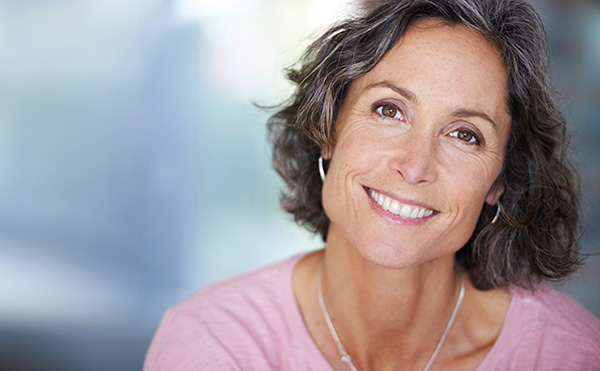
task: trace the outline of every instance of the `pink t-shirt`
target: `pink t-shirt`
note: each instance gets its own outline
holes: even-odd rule
[[[298,255],[289,259],[208,287],[167,311],[152,342],[145,359],[144,370],[310,370],[327,371],[332,369],[312,340],[304,324],[293,293],[291,278],[295,265],[305,255]],[[512,289],[513,299],[502,332],[491,350],[477,370],[600,370],[600,321],[569,296],[548,286],[543,286],[534,293],[519,289]]]

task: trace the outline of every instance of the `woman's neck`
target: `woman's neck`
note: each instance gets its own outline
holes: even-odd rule
[[[465,283],[465,295],[445,342],[435,360],[433,367],[444,365],[444,369],[474,370],[489,351],[499,335],[510,304],[511,294],[505,289],[478,290],[472,284],[465,273],[456,268],[453,254],[412,267],[400,269],[387,269],[367,261],[351,246],[340,242],[335,235],[338,231],[330,229],[327,248],[308,255],[297,264],[293,276],[293,285],[298,305],[308,331],[315,343],[335,370],[348,370],[348,366],[340,361],[340,353],[329,330],[318,300],[318,279],[321,266],[323,299],[339,338],[358,370],[408,370],[423,369],[434,351],[447,325],[458,299],[462,273]]]
[[[457,301],[460,284],[460,279],[455,269],[453,256],[448,256],[414,267],[402,269],[386,269],[368,262],[354,248],[329,242],[322,259],[322,287],[324,300],[341,341],[356,363],[379,369],[378,364],[389,366],[400,362],[405,367],[413,363],[415,369],[423,368],[436,346],[445,329]]]

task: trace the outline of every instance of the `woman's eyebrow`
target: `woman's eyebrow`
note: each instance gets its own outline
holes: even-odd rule
[[[483,119],[487,121],[493,125],[496,130],[498,127],[494,120],[490,118],[487,114],[481,111],[476,110],[472,110],[461,108],[457,108],[452,114],[453,116],[463,118],[478,117]]]
[[[378,87],[385,87],[393,90],[407,99],[412,102],[417,103],[419,102],[415,94],[409,90],[398,86],[388,81],[384,80],[384,81],[377,82],[369,85],[364,89],[367,90]]]

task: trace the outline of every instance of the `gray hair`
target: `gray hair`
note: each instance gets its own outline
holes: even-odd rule
[[[500,200],[501,211],[498,223],[490,223],[496,211],[495,207],[484,205],[473,236],[457,254],[457,260],[469,273],[474,284],[480,288],[500,287],[513,284],[532,288],[537,281],[562,279],[579,267],[580,206],[578,185],[567,157],[568,139],[565,120],[554,98],[547,72],[548,48],[542,21],[531,5],[524,0],[371,0],[365,2],[363,11],[357,16],[333,26],[312,44],[303,55],[298,68],[288,70],[288,78],[297,86],[293,96],[269,120],[268,126],[273,146],[273,166],[286,182],[287,190],[282,197],[282,207],[294,215],[296,221],[326,238],[329,222],[321,202],[321,183],[316,166],[321,150],[335,146],[335,122],[352,80],[370,71],[397,42],[411,25],[420,19],[438,19],[448,25],[462,24],[476,30],[495,44],[505,64],[508,76],[507,106],[511,117],[511,127],[502,171],[495,184],[505,188]]]

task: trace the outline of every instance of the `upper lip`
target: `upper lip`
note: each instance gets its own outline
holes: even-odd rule
[[[403,204],[420,207],[423,208],[430,210],[437,211],[434,207],[423,202],[403,198],[389,192],[380,190],[375,188],[364,186],[362,187],[367,191],[372,190],[380,194],[384,195],[393,199]]]

